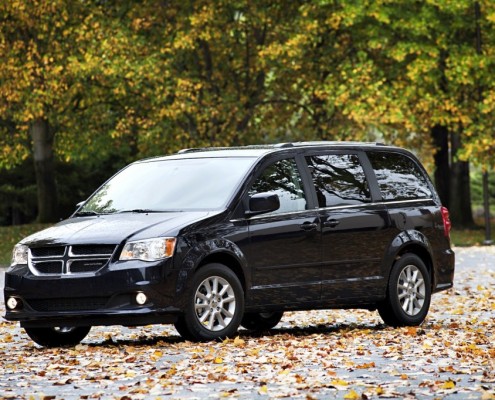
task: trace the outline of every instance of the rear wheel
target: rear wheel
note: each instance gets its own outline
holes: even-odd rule
[[[429,309],[431,298],[431,290],[430,277],[427,269],[423,261],[417,256],[413,254],[406,254],[396,261],[391,272],[387,292],[387,298],[378,308],[379,314],[387,325],[398,327],[401,326],[415,326],[419,325],[424,321]]]
[[[269,312],[267,313],[246,313],[243,318],[241,324],[243,327],[249,330],[255,330],[259,331],[268,330],[274,327],[279,323],[283,316],[283,312]]]
[[[28,336],[36,343],[44,347],[74,346],[78,344],[86,337],[90,330],[91,326],[85,327],[61,327],[39,328],[24,328]]]
[[[185,339],[202,341],[234,336],[242,319],[244,307],[244,294],[242,286],[236,274],[225,265],[213,263],[203,267],[195,274],[184,313],[175,324],[177,330]]]

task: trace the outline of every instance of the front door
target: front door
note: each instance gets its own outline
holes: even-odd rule
[[[280,208],[274,212],[253,217],[249,221],[250,245],[248,253],[248,262],[252,268],[252,299],[255,304],[272,305],[294,305],[314,302],[319,300],[321,287],[321,237],[317,212],[309,209],[306,193],[295,159],[291,158],[277,161],[269,165],[262,171],[249,190],[249,195],[267,192],[279,194]]]

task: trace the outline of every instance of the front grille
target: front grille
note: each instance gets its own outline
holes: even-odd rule
[[[72,246],[59,246],[35,248],[30,249],[29,266],[32,272],[36,275],[53,275],[82,274],[95,273],[104,267],[110,260],[116,248],[116,245],[76,245]]]
[[[71,246],[71,254],[74,255],[108,255],[108,256],[112,255],[115,249],[115,246],[111,245],[110,246],[106,245],[80,245],[76,246]]]
[[[33,262],[33,267],[38,271],[43,274],[62,274],[63,270],[63,262],[61,261],[39,261],[37,262]]]
[[[30,248],[32,257],[40,258],[49,257],[61,257],[64,255],[65,251],[65,246],[59,246],[55,247],[51,247],[35,248]]]
[[[73,298],[51,299],[40,299],[26,300],[27,304],[36,311],[89,311],[103,308],[108,303],[108,298],[104,297],[93,297],[89,298]]]
[[[108,260],[103,259],[103,260],[90,259],[88,260],[75,260],[70,263],[68,270],[72,273],[83,273],[92,272],[96,271],[100,269],[105,265]]]

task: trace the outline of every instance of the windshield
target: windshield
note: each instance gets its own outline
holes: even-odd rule
[[[147,212],[201,210],[214,210],[224,208],[237,187],[256,159],[247,157],[240,158],[209,158],[154,160],[132,164],[118,173],[89,198],[85,205],[78,211],[77,215],[90,214],[102,214],[122,212]]]

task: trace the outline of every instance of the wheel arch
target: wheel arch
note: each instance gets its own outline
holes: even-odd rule
[[[390,276],[393,267],[396,261],[407,254],[413,254],[419,257],[424,263],[429,274],[432,292],[436,284],[435,267],[432,247],[425,235],[418,231],[414,230],[401,232],[392,242],[387,258],[389,259],[388,266],[388,270],[386,276]]]
[[[400,250],[397,254],[394,261],[399,259],[408,254],[413,254],[420,258],[424,263],[429,274],[431,290],[435,287],[435,278],[433,260],[432,256],[430,252],[426,247],[421,244],[415,243],[411,243]]]
[[[239,280],[245,293],[246,293],[247,283],[245,274],[242,266],[240,261],[236,257],[229,253],[220,251],[209,254],[202,259],[197,265],[196,270],[197,271],[207,265],[212,263],[216,263],[224,265],[230,269],[235,273]]]

